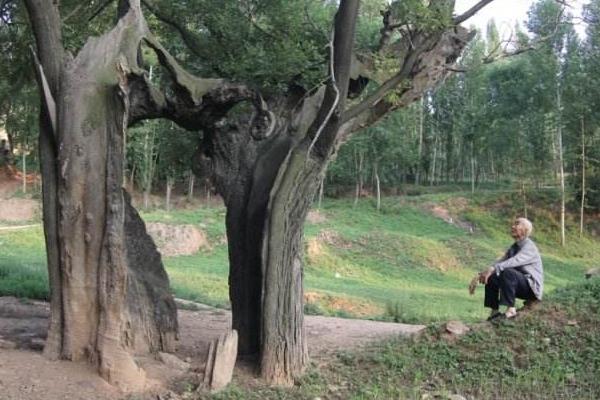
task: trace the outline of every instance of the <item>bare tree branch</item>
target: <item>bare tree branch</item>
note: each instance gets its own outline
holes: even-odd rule
[[[46,112],[49,117],[51,125],[53,137],[56,138],[57,132],[56,130],[57,126],[56,104],[54,98],[52,94],[46,77],[42,66],[33,47],[30,46],[31,53],[33,58],[37,81],[43,96],[42,99],[42,104],[46,107]]]
[[[85,5],[84,3],[81,3],[79,4],[71,10],[71,12],[64,17],[62,18],[61,23],[63,24],[65,23],[79,12]]]
[[[404,80],[408,78],[411,71],[412,71],[419,56],[424,50],[425,44],[413,48],[405,58],[402,67],[398,73],[378,87],[373,93],[360,103],[344,113],[342,117],[342,121],[345,122],[357,116],[376,104],[383,99],[386,95],[400,84]]]
[[[456,26],[457,25],[467,20],[493,1],[495,0],[480,0],[480,1],[464,13],[460,15],[453,18],[453,22]]]
[[[325,119],[318,128],[316,133],[310,144],[308,149],[308,153],[310,154],[322,131],[331,118],[332,115],[339,102],[340,96],[340,92],[338,88],[335,75],[334,61],[334,50],[335,34],[335,30],[332,32],[332,36],[329,47],[330,47],[330,63],[331,85],[335,93],[335,99]]]
[[[166,13],[151,0],[141,0],[145,7],[147,7],[157,18],[177,31],[188,48],[193,54],[200,57],[204,56],[203,52],[200,46],[201,40],[198,35],[186,28],[181,22],[177,21],[175,17]]]
[[[523,47],[518,47],[513,51],[509,51],[508,48],[513,41],[512,40],[515,34],[511,33],[511,37],[507,40],[499,42],[493,50],[489,52],[489,54],[485,56],[482,61],[485,64],[489,64],[499,60],[519,55],[531,51],[537,50],[542,45],[548,42],[558,34],[560,28],[568,24],[567,22],[561,22],[567,6],[563,2],[556,0],[556,2],[563,5],[563,7],[559,9],[556,16],[553,31],[547,35],[536,38],[535,41]],[[497,55],[493,54],[504,44],[504,48],[501,54]]]
[[[327,86],[324,99],[316,118],[308,132],[308,137],[313,140],[317,132],[321,133],[315,144],[316,149],[320,156],[326,156],[334,143],[338,132],[338,118],[344,110],[350,82],[356,22],[358,14],[359,0],[342,0],[335,18],[333,50],[333,70],[335,78],[335,87],[333,79]],[[333,107],[335,116],[332,117],[330,111]],[[325,128],[320,128],[325,122]]]
[[[64,50],[62,42],[60,16],[57,5],[52,0],[26,0],[25,4],[29,14],[36,41],[37,53],[46,75],[51,92],[55,96],[58,90],[60,79],[60,72],[62,68]]]
[[[475,33],[461,27],[456,27],[455,29],[444,33],[441,38],[428,38],[417,44],[416,48],[408,56],[404,65],[405,71],[401,71],[385,83],[376,91],[377,95],[367,99],[345,113],[342,117],[345,126],[342,130],[344,136],[371,125],[393,110],[407,105],[421,97],[424,92],[442,82],[446,75],[454,68],[453,64]],[[402,82],[401,76],[410,81],[411,85],[394,85]],[[386,99],[386,94],[393,93],[397,96],[394,101]]]
[[[116,0],[105,0],[104,2],[100,4],[88,19],[88,22],[92,21],[94,19],[109,5]],[[67,19],[68,19],[68,17],[64,18]]]

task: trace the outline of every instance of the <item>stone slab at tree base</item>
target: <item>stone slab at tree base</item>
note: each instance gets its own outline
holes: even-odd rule
[[[213,392],[221,390],[231,382],[237,356],[238,342],[238,334],[236,330],[231,330],[230,332],[222,334],[219,338],[211,343],[209,348],[203,384],[202,388],[208,389]]]
[[[446,331],[447,332],[456,336],[461,336],[469,332],[470,328],[466,325],[460,321],[448,321],[445,327]]]
[[[174,355],[169,353],[159,352],[158,355],[158,359],[165,364],[171,368],[187,372],[190,368],[190,364],[180,359]]]

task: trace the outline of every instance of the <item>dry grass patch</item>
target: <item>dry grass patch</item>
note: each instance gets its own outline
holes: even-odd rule
[[[326,310],[335,314],[346,314],[354,317],[365,318],[383,314],[384,310],[381,306],[366,300],[343,296],[337,296],[321,292],[309,291],[304,294],[304,299],[306,304],[318,307],[320,309]]]

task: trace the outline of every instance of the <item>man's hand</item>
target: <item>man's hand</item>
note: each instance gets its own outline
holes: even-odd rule
[[[484,284],[484,285],[487,284],[489,278],[494,272],[495,274],[495,268],[493,267],[489,267],[488,269],[479,273],[479,283]]]

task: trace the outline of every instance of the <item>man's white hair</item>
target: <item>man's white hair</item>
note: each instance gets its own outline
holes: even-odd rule
[[[530,222],[527,218],[521,217],[516,219],[518,220],[517,221],[525,227],[525,236],[528,237],[531,235],[533,229],[533,225],[531,221]]]

